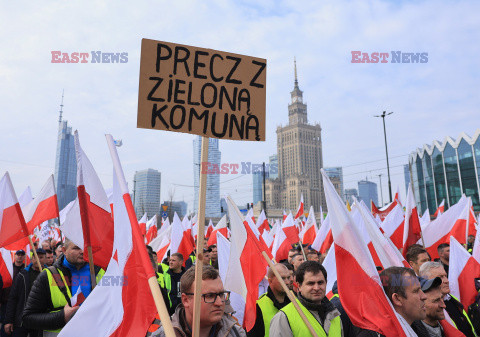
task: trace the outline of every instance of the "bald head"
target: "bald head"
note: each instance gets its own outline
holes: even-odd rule
[[[281,271],[285,271],[288,272],[288,271],[287,267],[284,264],[278,263],[274,265],[274,267],[281,275]],[[275,275],[273,269],[270,267],[269,266],[267,273],[267,278],[270,279],[275,277]]]
[[[285,291],[284,291],[280,281],[276,277],[272,268],[269,268],[267,274],[269,284],[270,288],[275,295],[281,297],[285,296]],[[282,264],[276,264],[274,267],[279,274],[285,284],[288,286],[290,282],[290,272],[286,266]]]

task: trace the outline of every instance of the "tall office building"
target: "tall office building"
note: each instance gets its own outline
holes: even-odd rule
[[[167,214],[172,222],[173,218],[175,211],[179,217],[182,218],[186,215],[187,215],[188,204],[184,201],[165,201],[162,205],[163,208],[163,206],[167,206]]]
[[[268,182],[266,189],[267,208],[296,210],[302,194],[304,198],[304,204],[307,210],[311,204],[317,212],[322,205],[323,211],[327,210],[323,189],[322,177],[320,170],[323,166],[321,128],[319,123],[309,125],[307,117],[307,106],[303,101],[303,93],[299,88],[295,63],[295,73],[294,88],[291,94],[291,102],[288,106],[289,124],[277,128],[277,149],[279,178]]]
[[[216,217],[220,216],[220,174],[214,173],[207,175],[207,187],[206,196],[205,217]],[[194,203],[193,207],[195,214],[198,209],[198,200],[200,177],[200,169],[202,168],[201,157],[201,146],[202,136],[196,136],[193,142],[193,159],[194,181]],[[220,167],[221,159],[221,153],[219,149],[219,140],[215,138],[209,138],[208,159],[208,166],[204,162],[203,167],[206,171],[214,165]]]
[[[324,169],[327,175],[330,179],[340,197],[345,201],[343,182],[343,171],[342,167],[329,167]],[[337,186],[334,185],[336,184]]]
[[[269,179],[274,179],[278,178],[278,156],[279,155],[275,154],[269,157],[269,171],[268,169],[269,175]]]
[[[76,182],[77,168],[74,138],[71,127],[68,126],[68,122],[66,120],[62,120],[63,108],[63,92],[62,95],[62,102],[60,106],[61,108],[59,112],[59,125],[57,143],[55,167],[55,183],[59,208],[60,211],[69,203],[75,199],[77,194],[77,186]]]
[[[263,168],[258,172],[252,172],[253,182],[253,203],[255,206],[258,202],[263,200]],[[266,167],[265,178],[266,179],[270,178],[269,177],[269,172]]]
[[[141,218],[145,212],[150,219],[153,216],[160,213],[160,203],[161,181],[161,174],[159,171],[152,169],[148,169],[140,171],[136,171],[134,177],[134,205],[137,219]]]
[[[378,204],[378,199],[377,184],[373,182],[367,180],[363,180],[358,182],[358,190],[359,198],[364,201],[364,202],[371,211],[371,201],[373,201],[377,206]]]

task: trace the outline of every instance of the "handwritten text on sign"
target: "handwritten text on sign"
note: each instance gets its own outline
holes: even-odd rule
[[[259,141],[265,141],[266,72],[266,60],[258,58],[201,48],[158,41],[142,39],[137,127],[189,133],[213,138]]]

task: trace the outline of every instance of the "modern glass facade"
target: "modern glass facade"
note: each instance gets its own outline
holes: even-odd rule
[[[327,175],[330,179],[335,178],[337,178],[340,182],[339,191],[338,191],[341,198],[345,201],[344,189],[343,182],[343,171],[342,167],[325,167],[324,169]]]
[[[65,121],[60,121],[59,126],[56,152],[55,173],[55,183],[57,194],[59,210],[62,210],[65,206],[76,198],[77,192],[76,176],[77,172],[77,168],[74,138],[71,127],[68,126],[68,122],[64,120]]]
[[[259,172],[252,172],[253,182],[253,203],[255,206],[258,202],[263,200],[263,169]],[[266,169],[265,179],[269,179],[269,171]]]
[[[422,213],[428,208],[432,215],[440,203],[444,200],[446,209],[458,202],[463,194],[472,198],[472,203],[475,211],[480,211],[479,191],[480,169],[480,129],[475,132],[474,138],[462,133],[457,140],[447,137],[443,143],[436,141],[431,145],[426,145],[411,154],[409,160],[409,166],[417,205]]]
[[[156,214],[160,214],[160,203],[161,181],[161,174],[159,171],[152,169],[145,169],[147,170],[137,171],[134,176],[134,205],[137,218],[140,219],[146,212],[149,219],[151,218]]]
[[[220,172],[219,170],[221,162],[221,153],[219,150],[219,140],[214,138],[208,138],[209,142],[208,155],[208,166],[203,165],[205,169],[213,173],[207,175],[206,208],[205,213],[205,217],[219,217],[221,212],[220,207]],[[195,213],[197,213],[200,176],[201,162],[201,144],[202,136],[196,136],[193,142],[193,159],[194,181],[194,203],[193,208]]]

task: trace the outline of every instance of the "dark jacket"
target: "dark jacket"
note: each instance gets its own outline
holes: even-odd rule
[[[454,322],[458,330],[460,330],[467,337],[474,337],[474,335],[471,327],[463,313],[464,308],[462,304],[449,295],[448,294],[445,300],[444,300],[446,307],[445,309],[450,317]]]
[[[420,320],[416,320],[418,321],[414,321],[411,326],[414,331],[417,335],[419,337],[430,337],[430,335],[427,329]],[[442,330],[442,336],[445,336],[443,329]]]
[[[23,325],[28,328],[40,330],[55,330],[63,328],[65,325],[64,309],[51,313],[54,309],[51,299],[50,288],[46,269],[36,279],[29,294],[23,314]],[[55,262],[53,266],[62,271],[71,292],[71,273],[69,269],[63,265],[64,256],[60,256]],[[95,274],[99,274],[100,268],[95,265]]]
[[[32,267],[32,263],[25,268],[21,270],[17,275],[14,280],[11,288],[7,305],[6,312],[5,324],[12,324],[16,327],[22,326],[22,316],[28,295],[31,289],[31,285],[33,280],[30,280],[31,275],[30,270]]]
[[[252,329],[246,333],[248,337],[265,337],[265,326],[262,312],[258,304],[256,304],[256,318],[255,323]],[[275,307],[279,310],[291,302],[287,295],[285,295],[285,299],[283,303],[278,302],[272,291],[270,287],[268,287],[266,296],[271,299]]]

